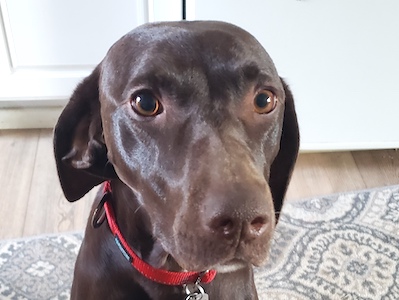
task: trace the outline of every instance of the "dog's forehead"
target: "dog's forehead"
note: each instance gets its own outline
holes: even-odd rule
[[[242,81],[246,79],[253,80],[259,80],[275,86],[277,90],[283,91],[281,83],[274,65],[268,54],[256,39],[243,29],[228,23],[220,22],[200,21],[184,22],[172,22],[152,23],[141,26],[131,31],[112,46],[103,63],[103,73],[113,75],[105,76],[107,86],[112,86],[119,93],[130,86],[139,86],[176,87],[180,92],[191,87],[201,90],[224,90],[229,86],[239,88],[243,86]]]

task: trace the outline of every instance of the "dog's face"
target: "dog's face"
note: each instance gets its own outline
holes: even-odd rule
[[[274,191],[270,182],[273,164],[280,150],[286,100],[286,91],[269,56],[257,41],[245,31],[229,24],[214,22],[188,22],[151,24],[137,28],[115,43],[94,74],[100,104],[85,104],[99,113],[76,123],[69,152],[62,156],[75,169],[97,173],[108,159],[118,178],[132,190],[149,217],[153,236],[183,269],[200,271],[220,265],[247,263],[258,265],[265,262],[275,222],[273,199]],[[87,128],[90,142],[80,139],[79,126]],[[281,171],[289,174],[296,157],[297,148],[292,151],[291,165]],[[108,157],[99,159],[105,152]],[[103,168],[102,175],[108,177]],[[59,166],[61,181],[63,176]]]

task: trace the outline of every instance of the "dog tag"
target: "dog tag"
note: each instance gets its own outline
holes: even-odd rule
[[[205,292],[202,286],[197,283],[192,286],[191,287],[193,287],[194,291],[190,290],[190,287],[189,285],[185,285],[185,289],[187,296],[185,299],[186,300],[209,300],[209,295],[206,293]]]
[[[202,295],[202,296],[201,300],[209,300],[209,295],[205,293]]]
[[[185,300],[209,300],[209,295],[205,293],[201,294],[192,294],[187,296]]]

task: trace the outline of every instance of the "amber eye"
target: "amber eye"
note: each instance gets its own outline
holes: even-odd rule
[[[160,108],[161,108],[159,100],[150,92],[148,91],[142,91],[132,96],[131,103],[133,110],[137,113],[143,116],[153,116],[160,112]]]
[[[263,90],[257,94],[254,99],[254,109],[256,113],[261,114],[267,114],[273,111],[275,108],[277,104],[277,99],[275,95],[270,91],[266,90]]]

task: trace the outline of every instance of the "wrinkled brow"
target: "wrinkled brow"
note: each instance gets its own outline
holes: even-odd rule
[[[208,91],[207,80],[205,75],[201,72],[194,68],[190,68],[183,71],[174,73],[175,72],[169,72],[165,69],[161,70],[146,70],[141,72],[134,77],[130,83],[130,86],[146,89],[150,89],[156,93],[166,93],[171,96],[173,100],[177,101],[180,99],[182,100],[196,96],[206,96]],[[183,104],[187,101],[184,101],[180,104]]]
[[[227,98],[233,98],[238,99],[237,95],[241,95],[246,91],[248,87],[254,85],[258,87],[272,83],[275,79],[253,62],[248,63],[231,65],[224,65],[222,69],[215,68],[215,66],[210,67],[206,64],[195,65],[189,66],[187,65],[176,68],[176,66],[172,69],[156,66],[147,66],[141,70],[137,70],[129,86],[152,89],[153,91],[159,93],[164,92],[172,96],[173,100],[177,101],[181,100],[182,104],[186,103],[186,99],[193,97]]]
[[[261,70],[257,64],[253,63],[248,63],[242,67],[242,72],[243,76],[247,81],[260,84],[273,81],[273,77],[264,71]]]

